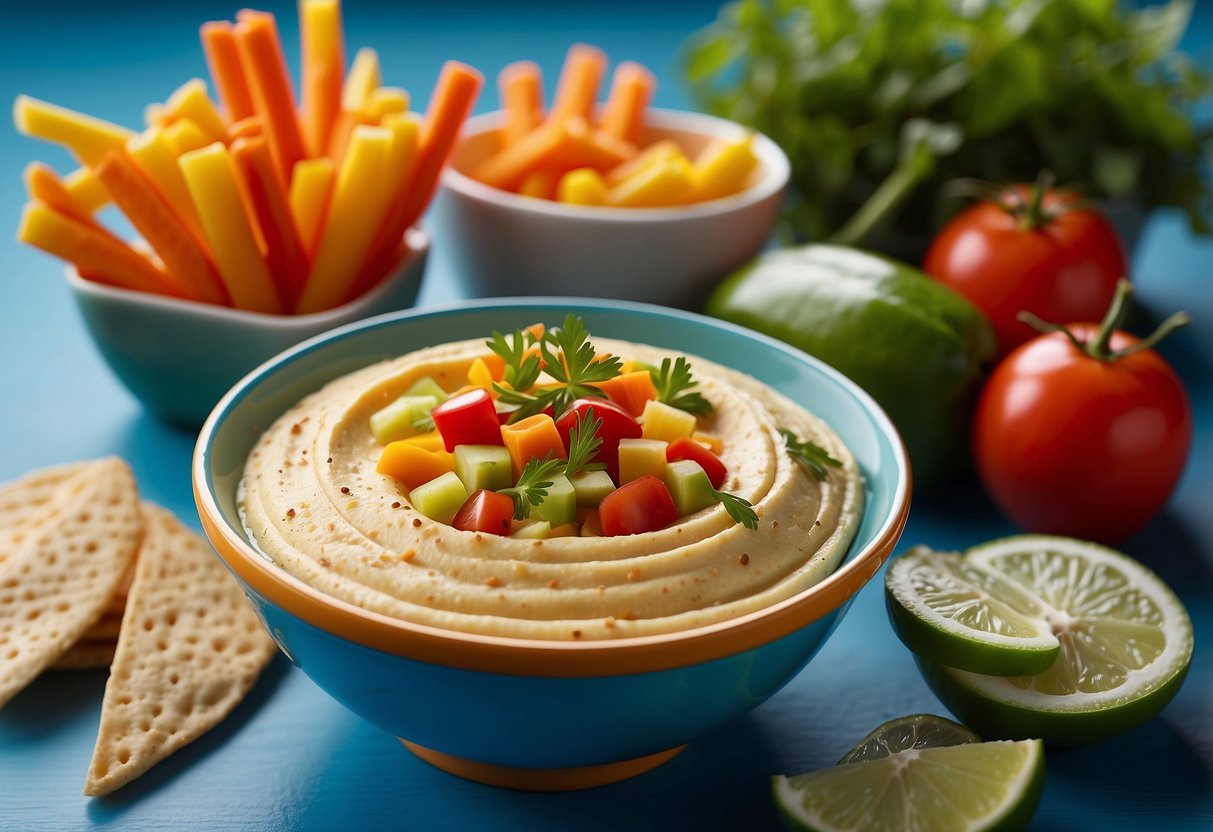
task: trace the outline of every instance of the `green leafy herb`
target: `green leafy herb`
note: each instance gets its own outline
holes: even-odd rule
[[[514,504],[514,518],[521,520],[528,516],[530,507],[542,503],[553,483],[553,478],[561,473],[566,461],[553,457],[550,451],[543,459],[531,459],[526,463],[518,480],[514,486],[497,492],[510,497]]]
[[[602,470],[606,467],[604,463],[594,463],[590,462],[600,449],[603,440],[598,434],[603,422],[602,418],[595,416],[593,408],[591,407],[584,412],[579,413],[575,424],[569,431],[569,451],[564,473],[568,478],[583,471]]]
[[[529,332],[515,330],[508,339],[502,332],[493,331],[491,338],[486,344],[492,352],[501,357],[505,364],[504,381],[515,390],[529,390],[535,383],[541,371],[540,355],[532,351],[528,352],[533,343],[534,336]]]
[[[726,511],[733,520],[751,530],[757,529],[758,523],[758,516],[750,502],[738,496],[719,491],[713,490],[713,494],[724,507]]]
[[[829,455],[827,451],[811,441],[801,441],[794,434],[781,428],[780,432],[784,439],[787,451],[817,480],[825,480],[829,475],[828,467],[840,467],[842,463]]]
[[[432,417],[428,412],[425,415],[413,421],[411,425],[414,430],[421,432],[430,432],[435,431],[436,427]]]
[[[650,370],[658,395],[657,400],[671,406],[696,415],[708,414],[713,408],[712,404],[698,392],[690,390],[699,384],[693,379],[689,362],[681,355],[675,359],[664,358],[659,369]]]

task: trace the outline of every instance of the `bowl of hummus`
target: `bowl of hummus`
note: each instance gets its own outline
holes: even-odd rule
[[[436,766],[473,780],[524,789],[577,789],[629,777],[666,761],[687,743],[760,704],[801,671],[896,545],[909,511],[910,476],[900,438],[880,408],[847,378],[803,353],[739,327],[665,308],[630,303],[558,298],[483,301],[389,315],[334,330],[281,354],[248,375],[216,407],[200,433],[193,463],[194,490],[203,527],[283,652],[325,691]]]

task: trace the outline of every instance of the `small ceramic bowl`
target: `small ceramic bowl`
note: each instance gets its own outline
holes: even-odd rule
[[[569,295],[623,299],[679,306],[698,305],[709,286],[755,256],[771,234],[789,175],[789,163],[783,151],[766,136],[756,135],[754,147],[760,163],[748,188],[732,196],[685,206],[633,209],[570,205],[519,195],[485,185],[465,173],[497,149],[501,113],[491,113],[469,119],[443,178],[436,204],[436,223],[449,246],[443,249],[468,294],[479,297],[510,295]],[[639,145],[645,146],[661,139],[674,138],[692,157],[714,138],[739,136],[746,129],[735,123],[698,113],[650,110]]]
[[[871,398],[841,374],[802,352],[750,331],[704,317],[646,305],[553,298],[468,302],[452,307],[390,315],[348,326],[303,343],[256,369],[227,394],[203,426],[194,455],[192,474],[196,501],[204,529],[284,653],[337,701],[398,738],[425,760],[468,779],[516,788],[549,790],[587,787],[632,776],[671,758],[682,746],[761,704],[800,671],[832,632],[854,597],[892,552],[907,519],[910,488],[908,462],[895,428]],[[822,582],[782,602],[737,618],[677,633],[589,642],[522,639],[466,634],[375,614],[320,592],[275,565],[251,544],[238,516],[237,491],[247,457],[261,430],[303,397],[337,377],[384,358],[431,345],[560,318],[570,311],[583,317],[594,335],[644,342],[697,355],[738,368],[812,409],[835,429],[856,457],[865,481],[865,508],[860,528],[841,566]]]
[[[420,287],[430,244],[428,233],[414,228],[408,232],[409,253],[392,274],[367,293],[342,306],[314,314],[296,315],[271,315],[169,298],[110,286],[81,278],[72,266],[67,269],[68,282],[91,337],[115,375],[153,414],[167,422],[196,430],[225,392],[251,369],[294,344],[345,323],[412,306]]]

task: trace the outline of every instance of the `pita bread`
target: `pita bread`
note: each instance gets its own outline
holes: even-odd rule
[[[136,484],[128,465],[118,458],[109,458],[82,464],[59,484],[56,470],[24,479],[30,486],[31,503],[24,505],[7,488],[9,515],[17,524],[8,530],[7,539],[13,547],[0,566],[0,707],[57,660],[102,616],[139,546],[142,529]]]
[[[49,671],[77,671],[105,669],[109,668],[115,654],[116,646],[116,640],[82,640],[73,645],[50,666]]]
[[[9,558],[14,550],[27,539],[32,530],[41,527],[56,507],[55,497],[72,478],[78,475],[88,466],[89,462],[76,462],[32,472],[16,480],[0,485],[0,565]]]
[[[143,508],[145,533],[102,706],[99,735],[85,783],[84,794],[96,797],[121,787],[219,723],[252,686],[276,649],[238,585],[205,541],[184,527],[169,511],[146,503]]]

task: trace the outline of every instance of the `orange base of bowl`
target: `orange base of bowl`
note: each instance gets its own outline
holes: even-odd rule
[[[612,763],[590,766],[546,769],[503,766],[478,761],[439,752],[400,738],[401,743],[419,758],[444,771],[466,779],[484,784],[524,791],[556,792],[591,788],[628,779],[653,769],[668,761],[687,746],[683,745],[642,757]]]

